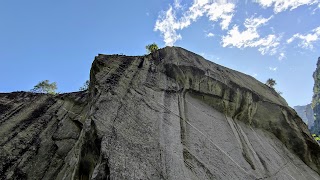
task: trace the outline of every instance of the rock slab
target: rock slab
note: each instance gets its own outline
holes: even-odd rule
[[[163,179],[170,180],[221,179],[241,179],[245,180],[256,179],[320,179],[320,148],[297,113],[272,89],[249,76],[205,60],[200,56],[179,47],[167,47],[145,56],[98,55],[93,62],[90,74],[90,86],[88,92],[78,92],[53,96],[21,92],[5,94],[0,94],[0,179],[7,179]]]

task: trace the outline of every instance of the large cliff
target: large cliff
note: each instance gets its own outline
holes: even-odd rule
[[[307,127],[292,108],[272,89],[249,76],[213,63],[193,53],[178,47],[167,47],[145,56],[98,55],[93,62],[90,75],[90,86],[88,92],[78,92],[53,96],[41,94],[21,93],[0,94],[0,179],[173,179],[308,179],[320,179],[320,147],[310,134]]]
[[[320,57],[318,58],[317,67],[314,73],[313,72],[314,84],[313,90],[312,105],[314,113],[314,118],[315,120],[313,128],[312,127],[311,131],[316,134],[320,134]]]
[[[312,108],[312,104],[307,104],[309,105],[301,106],[294,106],[294,109],[301,118],[307,125],[309,130],[311,130],[313,128],[314,124],[314,113]]]

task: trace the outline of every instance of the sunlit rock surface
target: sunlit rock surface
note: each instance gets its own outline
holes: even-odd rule
[[[310,104],[303,106],[294,106],[294,109],[301,118],[307,125],[309,130],[314,126],[314,113],[312,107],[312,105]]]
[[[312,99],[312,107],[314,112],[314,116],[315,120],[313,128],[312,127],[311,131],[316,134],[320,134],[320,58],[319,56],[317,63],[317,67],[314,73],[313,74],[314,81],[313,94],[314,92]]]
[[[143,56],[98,55],[92,64],[89,91],[52,96],[27,93],[0,94],[0,156],[1,160],[0,171],[0,179],[168,179],[172,180],[205,179],[308,179],[320,179],[320,147],[311,136],[307,127],[292,108],[274,90],[259,82],[252,77],[210,62],[191,52],[178,47],[167,47],[152,54]]]

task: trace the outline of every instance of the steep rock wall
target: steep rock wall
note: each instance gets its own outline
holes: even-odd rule
[[[56,175],[63,170],[72,155],[67,153],[77,145],[88,108],[86,96],[86,92],[72,93],[63,95],[53,96],[41,94],[35,94],[23,92],[17,92],[9,94],[0,94],[0,157],[0,179],[55,179]]]
[[[193,53],[177,47],[167,47],[152,54],[145,56],[100,55],[95,58],[90,73],[90,85],[88,94],[81,92],[53,97],[44,95],[18,94],[26,112],[32,112],[32,109],[27,109],[29,100],[25,100],[26,96],[31,96],[36,99],[35,108],[47,99],[52,99],[39,116],[29,116],[34,124],[45,116],[54,117],[38,129],[40,136],[34,135],[39,145],[27,145],[27,151],[17,143],[16,148],[20,150],[15,154],[6,143],[0,151],[1,158],[13,157],[12,161],[2,161],[1,178],[16,177],[34,179],[123,179],[319,179],[320,165],[318,153],[320,148],[311,136],[306,126],[296,113],[274,90],[259,82],[252,77],[210,62]],[[0,108],[5,109],[2,114],[5,123],[20,127],[24,113],[18,111],[15,116],[7,115],[14,113],[19,104],[9,104],[11,94],[3,94]],[[28,130],[12,128],[4,123],[1,137],[12,137],[19,139]],[[31,164],[45,162],[42,168],[34,168]],[[32,151],[34,146],[47,151]],[[22,161],[19,157],[29,157],[29,161]],[[61,138],[66,145],[58,145]],[[30,157],[24,154],[30,150]],[[10,135],[14,130],[16,135]],[[13,102],[18,98],[12,97]],[[4,141],[10,143],[15,141]]]
[[[317,67],[314,73],[313,74],[314,81],[313,94],[314,92],[312,99],[312,106],[314,113],[315,123],[314,121],[314,126],[311,130],[313,133],[320,134],[320,57],[318,58]]]

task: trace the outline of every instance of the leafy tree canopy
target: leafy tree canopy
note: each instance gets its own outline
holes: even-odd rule
[[[38,84],[34,86],[34,88],[30,91],[37,93],[41,93],[56,94],[57,86],[56,82],[50,83],[49,84],[49,80],[45,80],[38,83]]]
[[[274,88],[275,84],[276,86],[276,81],[274,79],[270,78],[266,81],[266,85],[272,88]]]
[[[156,43],[153,43],[148,45],[147,44],[146,49],[148,53],[152,53],[158,50],[159,49]]]

